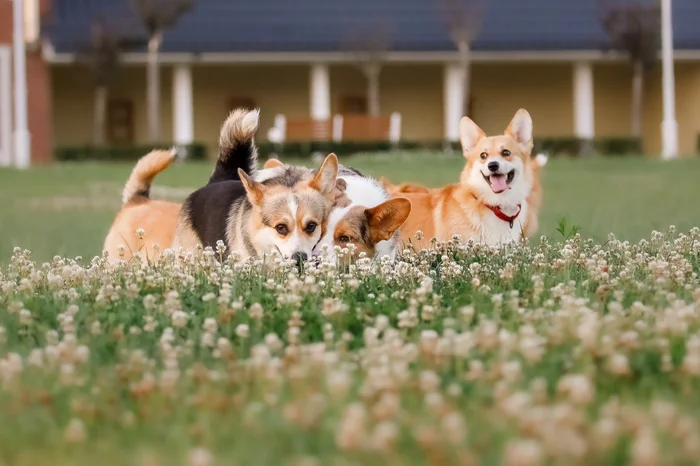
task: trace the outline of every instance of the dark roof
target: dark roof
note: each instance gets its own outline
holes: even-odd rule
[[[195,5],[176,25],[166,32],[162,50],[166,52],[282,52],[295,51],[327,52],[347,50],[349,40],[369,30],[367,24],[377,24],[389,31],[392,49],[398,51],[450,51],[455,49],[448,35],[438,0],[250,0],[246,2],[234,0],[195,0]],[[475,50],[498,51],[600,50],[609,42],[600,25],[597,0],[488,0],[483,25],[473,45]],[[98,16],[124,30],[143,36],[143,30],[133,13],[131,0],[53,0],[53,9],[46,31],[57,52],[72,52],[85,45],[89,31],[89,23]],[[680,49],[700,49],[700,0],[674,0],[675,48]]]

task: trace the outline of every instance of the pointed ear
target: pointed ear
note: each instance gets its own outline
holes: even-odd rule
[[[309,186],[319,191],[329,197],[335,189],[338,170],[338,158],[334,153],[328,155],[317,172],[309,183]]]
[[[272,158],[269,158],[265,163],[263,167],[265,169],[280,167],[284,165],[280,160]]]
[[[471,119],[465,116],[461,120],[459,126],[460,139],[464,154],[466,154],[475,148],[479,141],[486,136],[483,130]]]
[[[510,135],[518,144],[531,150],[533,143],[533,123],[530,114],[524,109],[519,109],[516,113],[505,132],[505,134]]]
[[[365,210],[369,225],[369,233],[371,241],[375,244],[381,241],[390,239],[394,234],[404,223],[408,217],[411,211],[411,204],[409,200],[404,198],[396,198],[385,202],[373,208]]]
[[[252,204],[257,205],[261,204],[265,194],[266,188],[263,184],[258,182],[254,180],[247,174],[243,170],[239,168],[238,170],[238,174],[243,185],[246,191],[248,197]]]

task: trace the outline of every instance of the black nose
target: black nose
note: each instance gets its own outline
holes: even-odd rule
[[[292,257],[296,262],[297,266],[301,266],[303,262],[307,261],[308,257],[307,253],[301,252],[297,252],[292,255]]]
[[[490,171],[495,172],[499,170],[499,163],[494,161],[495,162],[489,162],[487,166]]]

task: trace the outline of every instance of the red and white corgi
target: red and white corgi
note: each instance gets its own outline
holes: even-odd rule
[[[402,229],[402,239],[409,242],[420,229],[426,239],[434,237],[440,241],[449,241],[456,235],[460,235],[462,241],[472,240],[493,245],[518,241],[536,232],[542,196],[539,169],[546,161],[546,157],[531,158],[533,143],[533,122],[528,112],[520,108],[503,134],[488,137],[469,117],[464,117],[460,123],[460,137],[466,164],[462,172],[459,183],[441,188],[402,192],[398,189],[393,190],[395,197],[409,199],[412,205],[411,212]]]

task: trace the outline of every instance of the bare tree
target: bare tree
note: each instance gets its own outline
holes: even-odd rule
[[[158,55],[163,39],[164,32],[175,24],[183,14],[187,12],[194,4],[194,0],[134,0],[135,10],[146,29],[148,34],[147,95],[148,132],[151,142],[158,142],[160,135],[160,121],[159,117],[160,103],[160,75]]]
[[[627,55],[631,62],[633,71],[632,84],[632,98],[630,112],[630,123],[632,136],[641,138],[642,132],[644,90],[645,75],[653,68],[658,59],[660,47],[660,9],[658,1],[648,0],[598,0],[601,13],[601,23],[610,40],[612,47]]]
[[[466,104],[470,101],[470,79],[471,47],[481,28],[487,5],[489,0],[437,0],[451,39],[459,51],[459,61],[462,71],[463,89],[464,89],[463,115],[467,114]]]
[[[366,26],[354,29],[354,35],[348,40],[348,49],[354,54],[355,58],[367,80],[367,86],[366,93],[368,105],[368,113],[372,116],[378,116],[380,112],[380,101],[379,80],[382,66],[388,51],[391,47],[392,30],[385,22],[377,21]]]
[[[96,19],[91,24],[90,41],[78,55],[79,62],[87,66],[91,74],[94,87],[93,144],[101,147],[105,142],[106,113],[108,94],[108,87],[118,68],[122,51],[134,45],[134,41],[126,39],[113,31],[109,31],[102,19]]]

